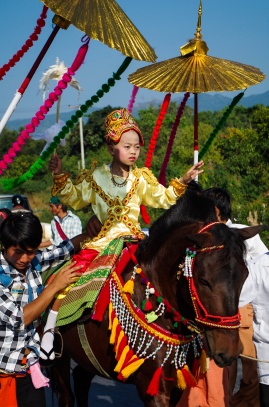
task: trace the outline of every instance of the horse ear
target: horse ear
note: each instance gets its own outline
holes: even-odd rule
[[[257,226],[253,226],[237,229],[239,228],[233,228],[233,229],[238,231],[239,233],[243,238],[245,240],[250,238],[265,230],[269,231],[269,226],[265,225],[259,225]]]
[[[206,233],[202,234],[189,235],[187,236],[187,240],[191,241],[193,243],[199,248],[203,247],[204,244],[207,238]]]

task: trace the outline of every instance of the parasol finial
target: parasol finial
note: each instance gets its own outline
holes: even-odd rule
[[[196,31],[195,36],[197,39],[201,39],[202,38],[201,31],[201,25],[202,9],[202,0],[200,0],[200,3],[198,11],[198,18]]]
[[[202,41],[201,27],[202,7],[202,0],[200,0],[200,2],[198,12],[198,18],[196,31],[195,36],[195,38],[190,39],[188,43],[179,48],[182,56],[193,54],[206,55],[209,49],[205,41]]]

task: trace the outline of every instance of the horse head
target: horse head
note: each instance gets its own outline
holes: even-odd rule
[[[176,205],[155,222],[149,232],[149,237],[138,252],[139,263],[161,295],[167,299],[172,308],[189,321],[193,321],[194,328],[203,333],[204,339],[204,346],[209,357],[214,359],[217,364],[221,367],[231,364],[234,359],[238,357],[242,349],[239,337],[240,316],[238,311],[239,297],[243,284],[248,274],[247,267],[245,263],[245,247],[244,240],[253,236],[263,230],[263,226],[250,227],[243,229],[233,229],[216,221],[215,210],[213,205],[198,194],[190,201],[187,195]],[[181,334],[188,334],[189,325],[182,324],[178,329]],[[190,213],[195,214],[192,220]]]

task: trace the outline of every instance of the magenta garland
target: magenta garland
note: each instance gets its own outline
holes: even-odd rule
[[[139,88],[138,87],[134,85],[133,88],[131,96],[127,109],[131,114],[132,112],[133,107],[135,100],[135,98],[137,94]]]
[[[39,110],[32,119],[30,123],[27,124],[25,128],[20,134],[17,140],[3,157],[3,158],[0,162],[0,175],[7,169],[8,165],[12,163],[18,152],[20,152],[22,147],[26,141],[39,125],[41,121],[45,119],[45,116],[49,111],[55,102],[58,101],[60,95],[62,94],[63,90],[67,88],[68,84],[85,59],[86,54],[88,50],[89,38],[85,42],[80,48],[72,65],[62,77],[62,78],[58,83],[53,92],[51,92],[46,100]]]

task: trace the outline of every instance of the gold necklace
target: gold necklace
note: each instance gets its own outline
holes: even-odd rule
[[[121,187],[125,186],[127,183],[129,176],[129,171],[127,176],[122,183],[119,183],[116,181],[112,172],[112,165],[111,167],[111,176],[112,184],[113,182],[114,186]]]

